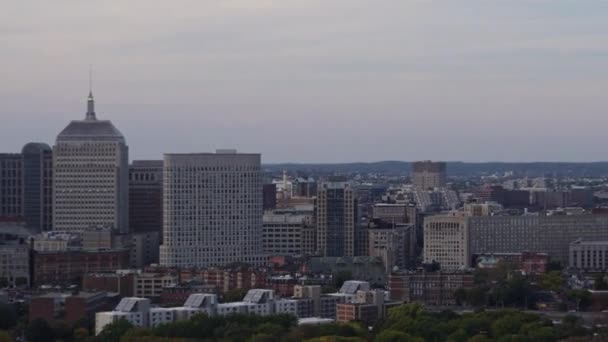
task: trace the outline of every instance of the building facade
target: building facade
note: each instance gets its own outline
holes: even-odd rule
[[[0,217],[5,218],[18,219],[22,218],[23,212],[23,183],[22,178],[23,170],[22,155],[15,153],[9,154],[0,154]]]
[[[53,153],[53,230],[79,231],[92,227],[106,227],[122,232],[128,232],[128,148],[124,137],[110,121],[96,119],[93,96],[89,93],[87,114],[85,120],[74,120],[58,135]]]
[[[423,262],[428,264],[433,263],[439,263],[442,270],[455,270],[469,268],[471,265],[471,258],[469,242],[468,218],[461,215],[437,215],[424,218],[424,239]]]
[[[187,154],[166,154],[164,161],[164,213],[163,244],[160,251],[160,262],[162,266],[203,267],[229,264],[235,262],[245,262],[258,263],[262,261],[262,178],[259,154],[238,154],[234,151],[219,151],[215,153]]]
[[[132,232],[156,232],[161,233],[163,212],[162,202],[163,178],[163,160],[134,160],[129,168],[129,223]]]
[[[315,218],[317,231],[317,250],[319,255],[332,257],[351,256],[355,256],[355,239],[357,220],[357,201],[353,187],[350,183],[341,181],[333,182],[334,181],[321,184],[317,191]]]
[[[438,188],[442,188],[446,186],[447,173],[446,172],[447,167],[445,162],[420,161],[412,163],[412,171],[411,176],[413,185],[420,190],[424,190]]]
[[[579,239],[570,244],[569,251],[569,266],[578,269],[588,271],[603,272],[608,270],[608,241],[586,241]]]
[[[459,272],[433,272],[418,271],[412,272],[393,273],[389,277],[389,288],[391,300],[400,301],[407,303],[419,303],[427,305],[439,306],[452,305],[457,304],[455,294],[458,289],[472,289],[474,286],[474,278],[472,274]]]
[[[265,212],[263,219],[262,243],[264,252],[273,255],[295,255],[304,253],[304,240],[307,226],[311,226],[311,216],[307,215],[285,212],[280,213],[276,212]]]
[[[52,188],[53,155],[51,147],[43,143],[27,143],[22,150],[23,180],[23,216],[28,226],[32,229],[39,231],[50,231],[52,228]]]

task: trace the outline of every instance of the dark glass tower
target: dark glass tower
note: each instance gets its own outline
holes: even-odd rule
[[[23,216],[27,224],[30,228],[42,231],[47,231],[52,229],[52,172],[53,166],[52,149],[47,144],[41,143],[27,143],[22,150],[23,196]]]

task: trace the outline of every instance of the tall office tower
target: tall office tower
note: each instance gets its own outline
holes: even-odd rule
[[[91,92],[88,98],[88,108],[85,119],[73,121],[58,135],[54,149],[53,174],[53,230],[80,231],[92,227],[107,227],[123,233],[128,232],[128,149],[124,136],[109,120],[97,120],[94,108],[94,100]]]
[[[340,179],[335,179],[324,183],[319,186],[317,193],[315,217],[317,229],[317,245],[318,253],[323,256],[333,256],[337,257],[346,256],[354,256],[355,252],[355,233],[357,222],[357,202],[353,185]]]
[[[446,162],[441,162],[421,161],[412,163],[412,171],[411,176],[413,185],[417,188],[422,190],[445,187],[446,183]]]
[[[185,154],[165,154],[164,159],[163,222],[163,244],[160,250],[160,262],[162,266],[179,267],[205,267],[239,262],[256,263],[263,261],[262,250],[262,220],[263,216],[261,158],[260,154],[239,154],[234,150],[219,150],[215,153]]]
[[[161,233],[162,228],[162,213],[163,169],[163,160],[137,160],[132,162],[129,168],[129,223],[132,232],[148,232],[153,231]]]
[[[266,183],[268,184],[263,184],[263,209],[266,210],[271,210],[276,208],[277,204],[277,188],[276,184],[272,183]]]
[[[22,184],[22,156],[19,154],[14,154],[0,154],[0,217],[4,218],[17,219],[21,218],[22,214],[23,193]]]
[[[52,187],[53,155],[51,147],[43,143],[28,143],[22,148],[23,182],[23,215],[28,227],[40,231],[48,231],[52,229]]]

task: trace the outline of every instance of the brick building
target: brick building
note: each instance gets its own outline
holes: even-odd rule
[[[389,288],[391,300],[400,301],[407,303],[418,303],[439,306],[456,304],[455,293],[459,288],[468,289],[473,288],[473,275],[468,273],[454,272],[436,272],[415,271],[411,272],[394,273],[389,276]]]
[[[80,284],[84,274],[93,273],[113,272],[118,269],[128,268],[130,261],[130,251],[127,249],[113,249],[115,250],[95,251],[87,251],[81,250],[53,252],[33,252],[33,284],[37,285],[48,284]]]

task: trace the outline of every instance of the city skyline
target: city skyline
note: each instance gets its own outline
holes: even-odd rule
[[[591,2],[584,6],[568,1],[523,1],[515,3],[472,1],[466,6],[454,3],[407,1],[368,2],[339,0],[330,2],[296,1],[286,3],[234,1],[224,2],[189,2],[181,7],[161,2],[106,2],[93,10],[87,5],[64,1],[42,4],[14,3],[4,7],[6,17],[0,29],[6,66],[0,91],[0,113],[5,120],[0,130],[3,152],[17,151],[30,140],[51,144],[56,133],[68,122],[85,114],[83,101],[88,91],[88,67],[93,64],[99,118],[112,120],[129,139],[132,159],[162,159],[163,153],[204,152],[224,148],[263,153],[263,163],[292,162],[363,162],[389,160],[536,161],[607,161],[600,143],[608,119],[604,113],[607,102],[601,91],[606,88],[608,25],[604,20],[608,4]]]

